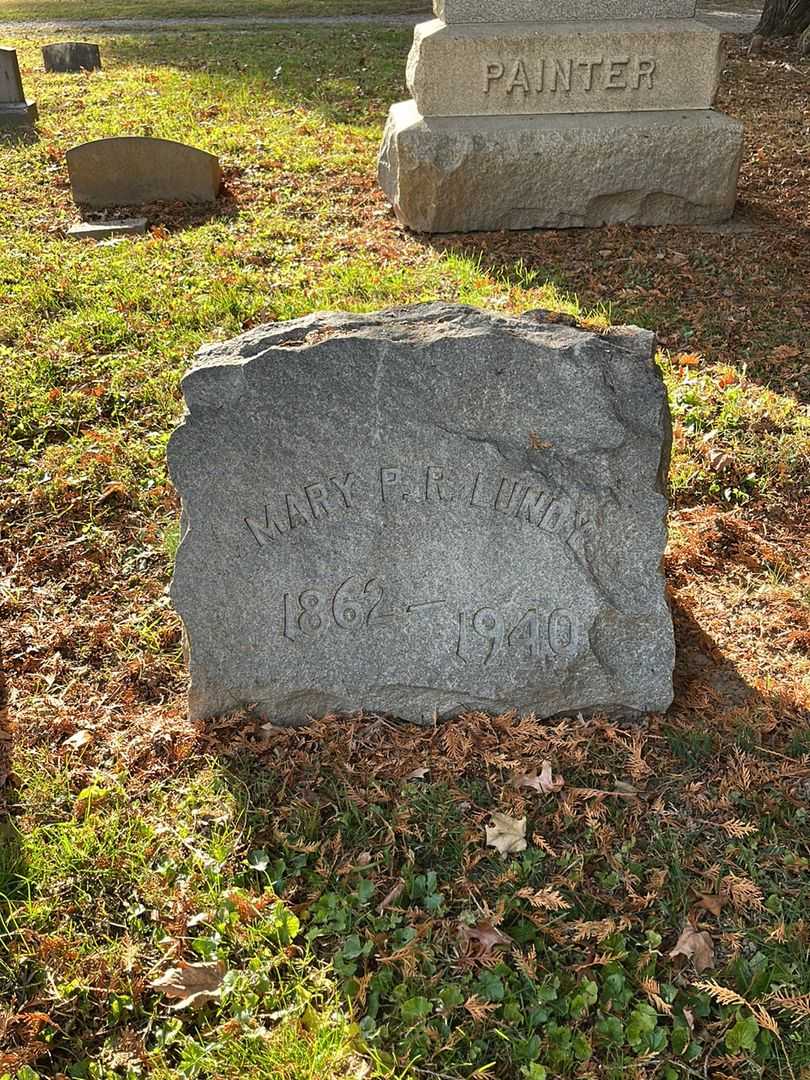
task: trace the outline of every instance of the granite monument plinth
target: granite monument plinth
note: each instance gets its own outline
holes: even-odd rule
[[[720,33],[696,19],[693,0],[557,0],[541,5],[534,0],[436,0],[436,19],[417,25],[405,72],[412,99],[391,107],[378,159],[378,179],[400,221],[416,231],[450,232],[541,227],[597,226],[624,222],[641,225],[712,223],[726,220],[733,213],[742,147],[742,124],[713,110],[722,64]]]
[[[49,73],[79,73],[83,71],[93,71],[101,69],[101,60],[100,49],[97,44],[84,42],[62,42],[48,45],[42,47],[43,60],[45,71]]]

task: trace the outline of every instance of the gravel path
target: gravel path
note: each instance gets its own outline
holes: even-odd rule
[[[428,14],[418,15],[414,14],[319,16],[219,16],[148,18],[119,18],[0,21],[0,31],[46,31],[53,32],[79,30],[135,32],[174,31],[193,29],[223,29],[236,31],[284,25],[321,26],[367,25],[399,25],[410,26],[426,19]]]
[[[284,25],[323,26],[377,25],[392,26],[411,26],[427,18],[426,14],[353,15],[333,16],[300,16],[188,17],[153,19],[143,18],[72,19],[50,20],[0,21],[0,30],[7,39],[9,33],[39,31],[56,33],[70,31],[143,32],[217,29],[239,31]],[[722,32],[742,34],[752,32],[759,18],[759,12],[743,1],[737,5],[721,8],[715,5],[699,8],[697,14],[701,21],[711,24]]]

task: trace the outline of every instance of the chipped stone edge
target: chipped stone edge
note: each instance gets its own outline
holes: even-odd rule
[[[508,329],[522,323],[521,329],[540,331],[561,325],[553,319],[539,319],[530,311],[514,317],[476,307],[437,301],[361,313],[318,311],[294,320],[260,325],[236,337],[202,346],[192,358],[192,366],[181,381],[185,411],[167,443],[167,467],[173,484],[172,443],[185,426],[195,419],[237,401],[246,388],[246,368],[281,349],[310,347],[324,338],[310,341],[311,334],[323,329],[324,320],[330,321],[329,337],[376,337],[389,319],[398,328],[411,321],[416,329],[420,321],[442,313],[457,325],[466,319],[482,315]],[[201,722],[213,717],[239,711],[282,727],[299,727],[323,715],[350,716],[362,712],[402,719],[395,714],[363,706],[360,691],[356,708],[342,708],[338,695],[324,691],[299,690],[285,696],[286,705],[265,703],[245,691],[207,679],[202,671],[195,672],[188,635],[183,621],[182,640],[184,657],[189,673],[188,711],[191,722]],[[665,713],[674,698],[673,680],[675,657],[674,627],[670,616],[669,633],[671,644],[666,703],[648,707],[595,703],[543,717],[548,723],[575,713],[587,717],[601,714],[613,720],[635,722],[650,713]],[[420,720],[401,720],[424,726],[472,711],[501,712],[505,703],[483,697],[456,702],[453,692],[415,686],[402,688],[414,705],[425,694],[450,699],[437,708],[423,709]],[[662,376],[658,373],[663,393],[659,422],[661,449],[655,489],[664,499],[663,521],[665,538],[668,513],[667,486],[672,444],[671,416]],[[637,342],[646,339],[648,347],[647,363],[656,369],[657,338],[653,331],[631,324],[614,325],[601,334],[575,324],[568,324],[572,332],[618,343],[622,336],[632,335]],[[181,497],[180,536],[177,551],[192,540],[193,528]],[[300,698],[308,700],[307,716],[302,719],[278,715]],[[667,611],[672,612],[664,574],[664,539],[658,571],[661,592]],[[168,589],[176,611],[182,616],[175,591],[176,568]],[[513,707],[531,712],[531,703],[520,703],[516,693]],[[470,338],[481,332],[471,326]],[[382,687],[380,692],[389,694],[393,687]],[[411,335],[401,334],[399,340],[408,340]]]

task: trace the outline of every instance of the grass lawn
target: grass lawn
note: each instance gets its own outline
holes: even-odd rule
[[[747,226],[738,231],[661,228],[417,238],[398,228],[374,183],[374,159],[387,103],[402,97],[406,31],[347,29],[102,38],[105,71],[84,77],[42,75],[36,37],[19,44],[24,83],[40,107],[39,141],[0,146],[3,182],[0,305],[2,645],[10,688],[13,754],[0,857],[0,1078],[325,1080],[334,1077],[464,1078],[805,1078],[810,1077],[810,653],[809,182],[806,127],[810,65],[774,48],[757,60],[731,55],[720,104],[748,125],[740,191]],[[671,537],[667,566],[679,647],[676,705],[632,728],[573,717],[551,727],[530,717],[470,715],[425,732],[370,716],[321,720],[299,731],[263,730],[245,715],[194,728],[186,721],[179,626],[166,597],[179,511],[163,465],[167,437],[180,412],[179,379],[199,344],[320,308],[366,309],[439,297],[510,311],[549,306],[597,323],[630,321],[657,328],[675,424]],[[70,200],[63,152],[77,141],[118,132],[179,138],[221,155],[227,190],[215,212],[152,206],[148,236],[95,246],[66,240],[62,232],[78,215]],[[527,818],[528,850],[506,859],[485,844],[491,812]],[[565,786],[544,792],[511,783],[548,761]]]
[[[113,7],[104,0],[0,0],[0,22],[15,20],[37,20],[202,17],[206,16],[227,17],[264,15],[268,16],[335,15],[402,13],[424,13],[429,16],[430,5],[424,0],[348,0],[336,11],[334,0],[119,0]]]

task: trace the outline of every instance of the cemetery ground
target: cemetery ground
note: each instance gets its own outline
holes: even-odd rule
[[[425,0],[348,0],[337,7],[332,0],[228,0],[227,4],[219,0],[119,0],[113,9],[103,0],[0,0],[0,23],[9,20],[160,18],[205,17],[289,16],[293,15],[320,16],[396,13],[428,13],[429,5]]]
[[[810,244],[807,63],[778,45],[751,60],[735,47],[724,78],[721,107],[747,124],[738,224],[726,229],[607,230],[419,238],[398,228],[374,183],[374,158],[388,102],[399,97],[408,30],[282,30],[101,38],[105,70],[85,77],[39,74],[39,37],[19,43],[25,87],[40,105],[39,141],[4,144],[1,267],[3,638],[13,744],[0,862],[0,1076],[289,1078],[366,1077],[806,1077],[810,1074],[810,847],[810,560],[808,556]],[[185,718],[180,628],[166,597],[179,511],[163,465],[167,438],[180,413],[179,379],[198,344],[319,309],[369,309],[438,297],[514,312],[545,306],[602,327],[612,320],[657,328],[674,421],[671,539],[666,563],[679,647],[674,708],[637,724],[474,714],[420,731],[371,715],[278,731],[238,715],[193,728]],[[151,206],[148,236],[95,246],[63,238],[74,219],[63,154],[75,142],[115,133],[176,137],[222,156],[227,187],[215,210]],[[486,841],[493,811],[526,822],[526,851],[502,855]]]

